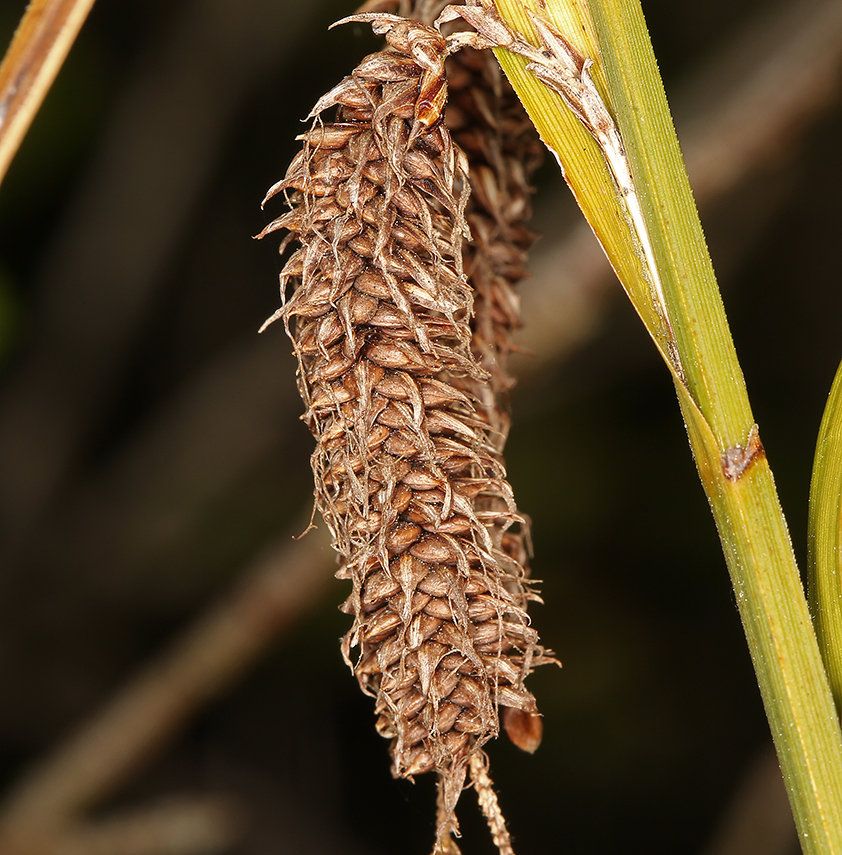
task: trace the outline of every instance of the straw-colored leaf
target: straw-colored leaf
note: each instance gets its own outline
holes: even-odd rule
[[[31,0],[0,67],[0,182],[6,172],[66,57],[95,0]]]

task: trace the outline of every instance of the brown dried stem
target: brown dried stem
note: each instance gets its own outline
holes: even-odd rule
[[[5,175],[11,162],[67,55],[95,0],[31,0],[0,67],[0,183]]]
[[[493,840],[501,855],[514,855],[510,836],[488,770],[488,760],[484,752],[478,752],[471,756],[470,767],[470,775],[471,781],[477,793],[479,804],[491,830]]]

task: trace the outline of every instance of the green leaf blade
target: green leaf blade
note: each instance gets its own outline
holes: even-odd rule
[[[811,486],[809,516],[809,564],[808,587],[810,609],[831,687],[838,710],[842,711],[842,363],[834,380],[819,431]]]

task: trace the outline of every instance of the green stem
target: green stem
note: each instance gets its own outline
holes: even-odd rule
[[[759,685],[784,774],[803,849],[807,853],[842,855],[842,735],[771,473],[757,435],[744,384],[638,0],[545,0],[543,14],[581,51],[595,32],[593,77],[622,134],[665,296],[674,342],[667,343],[639,258],[639,247],[610,177],[599,168],[600,152],[586,130],[574,127],[567,107],[524,69],[522,59],[498,50],[500,60],[546,143],[557,152],[569,184],[633,303],[672,372],[697,467],[718,528]],[[513,26],[531,37],[523,0],[497,0],[501,12]],[[578,14],[582,25],[578,31],[561,28]],[[677,351],[681,369],[670,363],[669,344]]]
[[[723,477],[722,459],[709,428],[680,388],[679,396],[699,474],[708,497],[724,549],[741,618],[804,852],[825,855],[842,853],[842,736],[813,630],[771,473],[765,458],[757,459],[735,483]]]

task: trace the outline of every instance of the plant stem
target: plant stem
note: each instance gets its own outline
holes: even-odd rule
[[[95,0],[31,0],[0,67],[0,182],[4,176],[46,94],[49,90]]]
[[[640,7],[636,0],[591,0],[585,7],[577,0],[547,0],[542,12],[577,49],[595,62],[590,71],[621,132],[667,305],[669,340],[646,284],[651,278],[639,256],[640,235],[636,235],[601,158],[599,146],[560,100],[526,70],[522,58],[498,50],[498,57],[544,139],[559,157],[566,179],[672,373],[699,474],[714,514],[804,852],[842,855],[842,735],[810,619],[786,525],[754,421]],[[498,0],[499,11],[519,32],[531,35],[524,0]],[[590,34],[595,33],[596,49],[589,48]],[[581,27],[569,26],[578,14]]]

